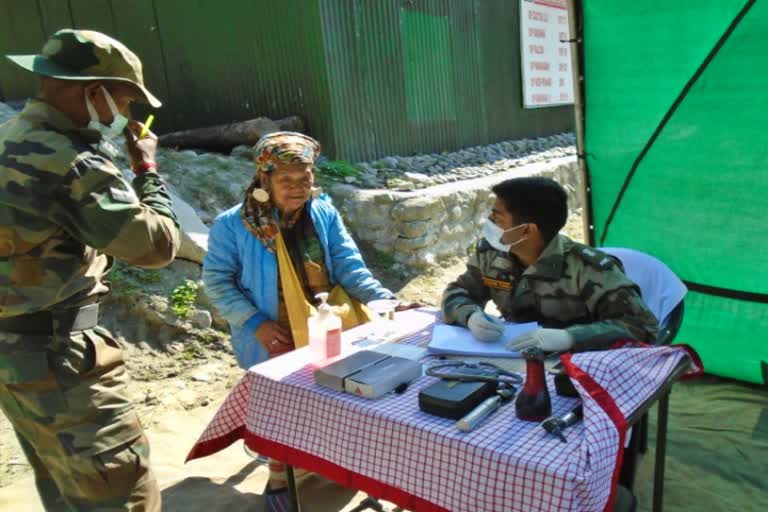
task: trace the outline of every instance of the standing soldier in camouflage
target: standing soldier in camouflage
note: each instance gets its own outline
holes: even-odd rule
[[[0,368],[0,405],[13,426],[35,474],[37,488],[46,510],[104,511],[109,510],[160,511],[160,493],[149,467],[149,447],[140,422],[126,394],[127,377],[121,348],[108,331],[98,326],[99,299],[111,290],[104,278],[116,258],[144,268],[161,267],[172,261],[180,243],[179,228],[164,181],[155,171],[156,136],[140,136],[143,125],[126,119],[130,102],[143,101],[157,107],[161,103],[144,87],[140,59],[119,42],[95,31],[60,30],[47,41],[41,55],[8,57],[15,63],[40,76],[39,98],[30,100],[21,114],[0,126]],[[118,150],[110,139],[124,133],[135,177],[129,185],[112,161]]]
[[[502,336],[502,322],[482,311],[489,299],[495,303],[504,319],[515,322],[538,322],[543,327],[509,341],[508,349],[518,351],[535,345],[546,351],[591,350],[606,348],[619,339],[633,339],[653,344],[657,336],[658,322],[641,299],[638,287],[624,275],[617,260],[597,250],[578,243],[559,233],[567,219],[567,193],[556,181],[544,178],[519,178],[505,181],[492,188],[497,198],[483,230],[483,236],[467,264],[467,271],[448,286],[443,296],[442,309],[445,321],[468,327],[477,338],[484,341],[496,341]]]

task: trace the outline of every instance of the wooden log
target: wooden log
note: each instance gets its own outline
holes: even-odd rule
[[[174,132],[159,136],[159,146],[181,149],[201,149],[213,151],[228,152],[233,148],[240,145],[253,146],[263,135],[277,131],[293,131],[304,132],[305,128],[302,118],[298,116],[291,116],[275,121],[263,117],[234,123]]]

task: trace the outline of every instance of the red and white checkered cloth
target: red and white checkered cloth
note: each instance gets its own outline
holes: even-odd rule
[[[505,405],[471,433],[458,432],[454,421],[420,412],[417,397],[420,390],[435,381],[431,376],[418,379],[401,395],[387,395],[375,401],[315,386],[309,351],[301,349],[251,368],[228,397],[190,453],[188,460],[209,455],[243,437],[251,449],[317,473],[414,511],[530,512],[535,511],[601,511],[610,505],[626,430],[625,417],[632,413],[660,387],[682,359],[692,352],[680,346],[620,348],[604,352],[578,353],[562,358],[584,402],[584,420],[567,430],[567,444],[546,433],[538,424],[517,420],[513,404]],[[437,316],[433,311],[415,310],[397,316],[413,333],[401,342],[425,346]],[[558,396],[550,379],[549,384],[553,413],[560,416],[576,406],[577,400]],[[355,350],[348,342],[366,332],[360,328],[345,333],[345,350]],[[691,372],[701,371],[697,356]]]

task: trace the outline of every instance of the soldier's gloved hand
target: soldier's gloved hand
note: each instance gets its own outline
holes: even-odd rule
[[[512,339],[507,345],[507,349],[518,352],[531,347],[538,347],[547,352],[561,352],[569,350],[573,347],[574,340],[571,334],[567,330],[559,329],[540,328],[520,335]]]
[[[504,326],[502,321],[487,314],[479,310],[471,314],[468,320],[468,327],[476,338],[481,341],[490,342],[500,339],[503,332]]]
[[[142,164],[155,163],[158,140],[156,135],[149,130],[145,136],[140,137],[142,131],[145,126],[141,123],[131,119],[124,132],[126,149],[129,155],[131,161],[131,165],[134,169]]]

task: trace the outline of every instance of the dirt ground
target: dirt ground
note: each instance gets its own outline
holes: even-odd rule
[[[163,490],[164,511],[213,512],[248,506],[250,510],[262,510],[267,469],[245,455],[240,442],[215,455],[184,465],[186,455],[229,391],[244,374],[225,344],[211,344],[194,353],[194,357],[183,357],[184,353],[167,353],[140,342],[125,344],[126,357],[132,380],[130,387],[136,406],[149,435],[152,451],[152,462]],[[0,511],[35,512],[42,510],[35,493],[31,472],[6,418],[0,414]],[[404,301],[421,301],[437,305],[444,286],[464,270],[464,256],[444,262],[429,271],[411,275],[372,254],[365,256],[375,275]],[[339,511],[351,509],[365,495],[348,490],[317,477],[313,477],[302,486],[301,493],[316,504],[311,511]],[[570,221],[566,230],[573,238],[581,239],[581,220],[576,218]]]
[[[243,374],[230,351],[205,349],[205,353],[193,364],[179,361],[179,357],[129,344],[126,348],[126,355],[132,378],[131,389],[139,414],[147,430],[151,442],[153,466],[163,487],[164,511],[211,512],[229,510],[233,507],[263,507],[262,495],[267,476],[266,467],[258,465],[244,454],[241,443],[237,443],[223,452],[185,465],[184,458],[223,400]],[[36,497],[30,469],[4,416],[0,414],[0,510],[23,512],[43,511]],[[437,304],[444,284],[461,272],[464,266],[463,260],[458,259],[441,266],[437,272],[409,279],[397,293],[403,300],[424,300]],[[352,508],[365,495],[344,489],[322,479],[314,477],[302,486],[302,495],[324,496],[315,510],[339,511]]]

